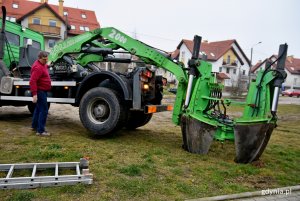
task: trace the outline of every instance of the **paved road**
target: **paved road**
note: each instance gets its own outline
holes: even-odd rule
[[[300,105],[300,98],[294,97],[287,97],[283,96],[285,97],[280,96],[279,100],[279,104],[293,104]]]
[[[237,194],[224,195],[212,197],[208,197],[195,199],[187,200],[188,201],[226,201],[230,200],[235,201],[299,201],[300,199],[300,186],[292,186],[288,187],[273,189],[267,189],[259,191],[253,192],[249,192]]]

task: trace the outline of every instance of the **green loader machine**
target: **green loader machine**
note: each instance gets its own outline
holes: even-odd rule
[[[287,44],[282,44],[279,48],[278,59],[259,72],[256,79],[251,81],[246,101],[242,102],[222,98],[223,85],[217,82],[216,72],[212,72],[212,65],[204,59],[198,58],[201,44],[201,37],[196,35],[194,39],[194,46],[191,58],[186,66],[179,62],[172,59],[170,54],[154,48],[131,37],[114,28],[101,28],[70,38],[55,45],[49,56],[52,81],[55,85],[52,95],[47,99],[57,103],[69,103],[79,108],[80,119],[84,126],[96,136],[108,135],[130,124],[133,129],[144,125],[150,121],[152,113],[171,109],[161,104],[162,95],[161,88],[155,79],[154,72],[149,70],[147,66],[138,68],[129,74],[119,74],[99,69],[96,64],[100,62],[119,62],[127,63],[132,62],[133,55],[138,58],[142,63],[165,69],[175,75],[178,83],[172,118],[173,123],[181,126],[183,143],[183,148],[189,152],[199,154],[207,154],[214,139],[222,141],[234,139],[236,152],[235,162],[240,163],[249,163],[259,159],[267,145],[277,121],[276,115],[280,90],[286,76],[284,69],[287,52]],[[9,104],[25,101],[30,102],[31,98],[28,88],[28,78],[9,78],[9,73],[1,63],[2,80],[8,80],[10,84],[1,86],[12,89],[0,93],[0,105]],[[242,116],[238,118],[231,118],[228,114],[228,106],[235,104],[242,105],[244,109]],[[3,59],[4,40],[4,25],[1,32],[0,59]],[[117,58],[115,54],[128,54],[132,59]],[[68,83],[68,87],[63,87]],[[14,87],[19,84],[19,88]],[[272,66],[276,66],[275,70]],[[25,91],[25,95],[21,96]]]

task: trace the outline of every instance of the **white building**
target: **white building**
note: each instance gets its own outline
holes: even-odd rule
[[[286,59],[285,66],[285,70],[287,74],[287,77],[284,84],[285,89],[287,89],[291,88],[300,89],[300,59],[298,58],[294,58],[294,56],[288,56]],[[255,77],[259,70],[267,68],[266,67],[266,61],[269,60],[272,62],[274,62],[277,58],[279,56],[275,55],[272,55],[272,56],[268,58],[263,61],[259,61],[256,65],[252,67],[251,72],[253,75],[251,76]],[[274,66],[273,64],[272,69],[276,68],[275,64]]]
[[[212,64],[212,72],[218,72],[218,79],[224,84],[227,89],[234,87],[241,87],[243,91],[247,89],[247,87],[249,78],[248,75],[250,67],[250,62],[245,54],[238,44],[236,40],[224,40],[226,41],[209,42],[205,41],[201,43],[200,49],[200,53],[199,57],[202,58],[206,57],[208,62]],[[183,39],[178,46],[176,51],[173,54],[173,58],[183,62],[186,67],[188,62],[191,57],[194,44],[192,40],[187,40]]]

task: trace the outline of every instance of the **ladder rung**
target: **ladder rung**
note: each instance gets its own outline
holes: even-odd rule
[[[31,177],[35,177],[37,168],[37,167],[36,163],[33,168],[32,175]]]
[[[55,177],[59,176],[58,175],[58,163],[56,163],[55,170]]]
[[[78,163],[76,166],[76,171],[77,175],[80,175],[80,168]]]
[[[12,174],[13,174],[14,166],[15,165],[12,165],[9,170],[8,174],[7,174],[6,178],[11,178]]]

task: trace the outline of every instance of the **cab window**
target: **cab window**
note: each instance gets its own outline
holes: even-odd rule
[[[40,42],[39,42],[32,40],[32,45],[34,48],[41,49],[41,45]],[[26,46],[28,39],[29,38],[24,38],[24,46]]]
[[[20,36],[13,33],[7,32],[6,30],[6,36],[9,43],[9,44],[17,46],[20,46]]]

